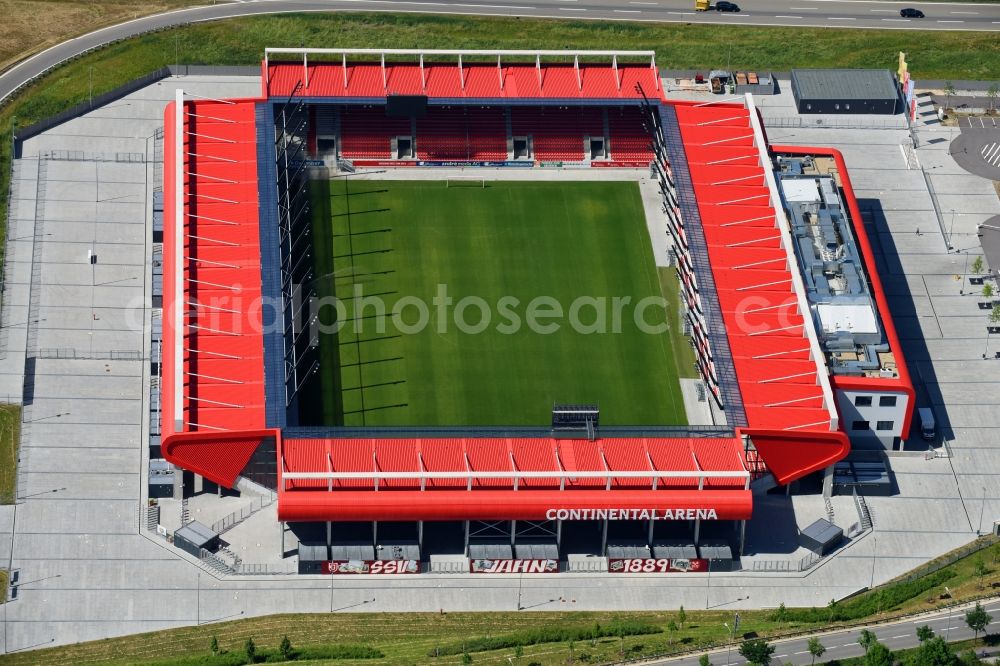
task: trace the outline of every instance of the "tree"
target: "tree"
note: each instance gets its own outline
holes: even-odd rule
[[[992,297],[994,290],[992,284],[987,281],[983,286],[982,292],[982,296],[988,299]]]
[[[758,666],[769,666],[772,656],[775,651],[775,647],[770,645],[764,639],[753,639],[745,641],[740,645],[739,652],[749,663]]]
[[[279,646],[279,652],[281,656],[284,661],[288,661],[291,659],[292,647],[287,635],[283,636],[283,637]]]
[[[990,572],[981,555],[976,558],[974,566],[974,571],[978,578],[978,585],[981,590],[983,587],[983,578]]]
[[[950,97],[956,95],[956,90],[954,85],[952,81],[945,81],[944,91],[946,95],[946,109],[950,109]]]
[[[683,606],[680,606],[678,612],[677,619],[680,625],[681,629],[683,629],[685,623],[687,618],[687,616]]]
[[[702,654],[699,658],[699,666],[713,666],[708,654]]]
[[[978,255],[972,263],[971,267],[973,274],[978,275],[983,271],[984,266],[983,257]]]
[[[917,628],[916,633],[918,639],[921,643],[925,642],[929,640],[935,636],[934,631],[927,625],[923,625]]]
[[[678,631],[678,627],[677,623],[673,620],[668,623],[667,628],[669,632],[670,641],[671,645],[673,642],[673,638],[674,634]]]
[[[813,637],[808,640],[807,648],[812,657],[812,664],[815,664],[816,659],[821,657],[825,653],[826,649],[818,638]]]
[[[774,620],[780,623],[787,621],[789,613],[784,603],[782,601],[776,610],[774,614]]]
[[[863,629],[859,636],[858,643],[866,652],[877,642],[877,638],[874,633],[867,629]]]
[[[217,638],[215,635],[212,635],[210,643],[210,650],[213,656],[218,655],[219,651],[219,646]]]
[[[977,601],[975,607],[966,612],[965,619],[967,626],[974,631],[974,641],[978,641],[978,634],[984,631],[993,618],[982,608],[981,604]]]
[[[990,112],[992,113],[995,109],[995,103],[997,98],[1000,93],[1000,86],[996,83],[992,83],[987,91],[987,96],[990,101]]]
[[[993,308],[990,313],[989,318],[990,322],[995,324],[1000,322],[1000,304],[995,304]]]
[[[245,643],[244,648],[246,656],[247,662],[251,664],[255,663],[256,659],[256,647],[254,642],[252,638],[248,638]]]
[[[940,637],[934,637],[922,643],[913,656],[910,666],[954,666],[956,662],[956,657],[950,646]]]
[[[893,656],[891,651],[879,642],[876,639],[867,649],[864,657],[862,661],[863,666],[893,666]]]

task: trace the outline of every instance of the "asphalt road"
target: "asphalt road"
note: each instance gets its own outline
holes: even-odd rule
[[[54,46],[21,62],[0,75],[0,101],[37,75],[58,64],[83,52],[115,40],[162,28],[215,19],[283,12],[357,11],[424,12],[451,14],[545,17],[575,19],[633,20],[674,22],[896,29],[963,30],[1000,31],[1000,4],[981,4],[898,2],[884,2],[877,0],[739,0],[741,13],[694,12],[694,0],[249,0],[178,10],[138,19],[99,30]],[[901,19],[898,14],[900,7],[918,7],[927,15],[926,19]]]
[[[952,641],[974,638],[972,632],[965,624],[964,613],[971,605],[954,608],[951,612],[929,614],[913,619],[868,627],[886,647],[893,651],[917,646],[916,628],[926,624],[938,635]],[[815,635],[827,649],[818,662],[860,656],[864,653],[857,641],[861,628]],[[811,664],[812,658],[807,649],[808,635],[797,638],[772,642],[776,649],[771,663],[804,665]],[[720,650],[709,653],[713,666],[745,666],[747,662],[738,653],[739,642],[735,642],[730,651]],[[649,663],[654,666],[697,666],[700,654],[654,662]],[[1000,599],[983,605],[993,618],[986,633],[995,633],[1000,627]]]

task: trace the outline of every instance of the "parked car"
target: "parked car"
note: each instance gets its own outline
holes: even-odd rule
[[[716,11],[723,12],[740,12],[740,7],[736,3],[725,1],[720,1],[715,4]]]
[[[904,18],[925,18],[924,13],[920,10],[913,8],[904,8],[900,10],[900,16]]]

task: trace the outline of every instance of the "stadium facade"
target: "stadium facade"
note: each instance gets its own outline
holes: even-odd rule
[[[164,297],[161,393],[163,457],[223,487],[263,486],[277,492],[280,522],[324,523],[329,524],[403,522],[449,521],[464,523],[467,548],[471,524],[506,523],[512,540],[521,521],[560,535],[563,521],[603,522],[605,547],[609,520],[649,523],[684,522],[697,545],[703,524],[729,522],[735,535],[753,514],[753,495],[823,471],[829,485],[832,466],[847,455],[853,442],[891,447],[908,437],[915,396],[846,167],[840,153],[822,147],[770,146],[751,95],[698,104],[666,99],[652,52],[403,51],[268,49],[262,67],[262,95],[252,99],[206,99],[178,93],[164,114]],[[648,168],[658,182],[700,374],[729,425],[715,428],[601,428],[582,438],[539,429],[373,429],[303,426],[298,419],[302,389],[321,368],[306,304],[311,297],[305,188],[309,168],[321,162],[341,169],[446,166],[511,168]]]

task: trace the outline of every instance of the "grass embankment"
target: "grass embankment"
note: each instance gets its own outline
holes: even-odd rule
[[[0,0],[0,14],[4,19],[0,24],[0,71],[28,56],[67,39],[109,25],[187,5],[204,4],[201,0],[145,0],[141,3],[125,0]]]
[[[317,290],[344,303],[344,327],[319,338],[326,367],[340,368],[339,378],[322,372],[325,423],[340,425],[546,425],[553,402],[600,403],[607,424],[677,425],[686,423],[671,337],[662,333],[666,317],[638,187],[632,182],[569,182],[495,181],[447,187],[445,181],[363,181],[341,179],[314,184],[313,190],[329,185],[326,201],[316,201],[314,224]],[[332,325],[333,307],[324,310]],[[683,338],[677,348],[690,350]]]
[[[16,488],[16,472],[18,455],[20,420],[21,422],[21,405],[7,404],[0,404],[0,504],[14,504]]]
[[[261,650],[274,654],[286,634],[294,647],[324,663],[390,666],[461,663],[463,649],[472,656],[475,664],[507,666],[518,645],[524,649],[520,664],[563,665],[572,657],[575,663],[611,663],[620,660],[622,652],[629,658],[705,650],[726,645],[729,633],[723,623],[732,621],[732,611],[688,611],[684,623],[676,612],[605,613],[601,612],[282,615],[200,626],[92,642],[0,657],[0,666],[43,663],[54,666],[80,663],[118,665],[141,663],[183,666],[188,664],[223,665],[240,653],[247,638],[252,638]],[[987,594],[1000,584],[1000,543],[910,583],[891,584],[823,609],[794,609],[741,612],[741,633],[769,638],[883,620],[920,610],[931,610],[946,601],[958,602]],[[317,656],[364,647],[384,654],[380,658],[343,660]],[[208,649],[213,635],[228,654],[213,661]],[[944,584],[953,591],[954,599],[944,599]],[[976,564],[981,558],[985,566],[978,574]]]

